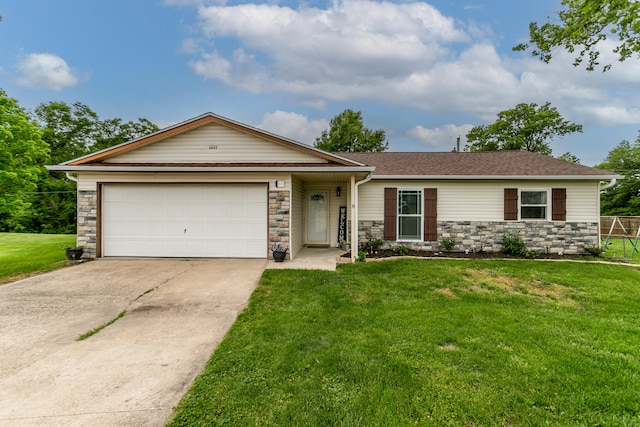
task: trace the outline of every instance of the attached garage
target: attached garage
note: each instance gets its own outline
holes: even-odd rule
[[[123,184],[103,184],[101,194],[101,228],[102,256],[147,257],[183,257],[266,258],[268,253],[267,241],[268,237],[268,184]]]

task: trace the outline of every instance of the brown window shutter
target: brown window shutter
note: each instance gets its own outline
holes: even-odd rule
[[[398,208],[397,201],[397,188],[384,188],[384,240],[395,241],[397,238],[396,226],[397,228],[397,212]]]
[[[424,188],[424,241],[438,241],[437,228],[437,188]]]
[[[518,220],[518,188],[504,188],[504,221],[513,221]]]
[[[552,188],[552,220],[557,221],[566,221],[566,188]]]

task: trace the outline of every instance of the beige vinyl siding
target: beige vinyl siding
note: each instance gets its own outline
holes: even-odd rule
[[[295,177],[291,179],[291,186],[292,190],[291,197],[291,206],[290,217],[291,221],[290,225],[291,233],[290,239],[291,251],[293,258],[303,246],[304,240],[304,189],[302,181]]]
[[[275,189],[275,180],[282,181],[287,185],[282,190],[288,190],[290,182],[290,175],[286,173],[217,173],[213,174],[204,172],[193,173],[114,173],[82,172],[78,174],[78,185],[77,187],[79,191],[97,191],[97,182],[106,183],[119,183],[123,182],[140,183],[249,183],[257,183],[270,182],[270,189]]]
[[[557,181],[372,181],[361,186],[359,190],[359,220],[373,220],[382,221],[384,217],[384,187],[409,188],[438,188],[438,221],[503,221],[504,217],[504,188],[536,189],[567,188],[567,216],[566,221],[577,222],[584,221],[595,222],[599,220],[598,204],[599,196],[597,182],[589,181],[585,182]]]
[[[599,223],[600,212],[599,201],[600,197],[599,182],[586,182],[582,183],[559,183],[553,188],[567,188],[567,216],[566,221],[576,222],[585,221],[595,221]]]
[[[272,142],[217,124],[208,124],[185,133],[174,136],[107,159],[106,163],[245,163],[326,163],[327,161],[285,146]]]

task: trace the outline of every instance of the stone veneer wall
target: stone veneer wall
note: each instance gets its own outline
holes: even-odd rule
[[[289,233],[290,215],[290,191],[269,191],[269,197],[268,216],[269,228],[268,255],[269,259],[273,259],[270,248],[273,243],[280,243],[284,246],[290,249]],[[290,259],[290,251],[286,256]]]
[[[77,246],[84,246],[84,251],[83,258],[96,258],[97,238],[96,232],[97,228],[97,191],[78,191],[77,200]]]
[[[501,240],[504,233],[509,233],[519,235],[527,245],[529,250],[546,253],[556,253],[575,254],[584,252],[584,246],[599,246],[598,223],[554,221],[544,222],[537,221],[513,222],[468,221],[450,222],[438,221],[438,232],[439,240],[447,238],[453,239],[456,243],[454,250],[497,252],[501,251]],[[368,233],[374,239],[383,239],[384,221],[359,221],[359,235],[360,243],[366,242]],[[412,242],[405,245],[414,250],[439,251],[439,246],[439,242]],[[404,243],[385,241],[384,248],[391,248],[399,246]]]

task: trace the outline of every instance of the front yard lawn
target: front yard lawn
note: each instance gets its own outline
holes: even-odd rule
[[[70,235],[32,234],[24,233],[0,233],[0,284],[5,283],[38,273],[51,270],[65,266],[66,256],[63,248],[75,246],[76,235]]]
[[[317,271],[266,270],[248,305],[179,406],[170,426],[240,425],[387,426],[423,425],[514,426],[549,425],[640,425],[640,271],[636,267],[566,262],[403,259],[341,266],[337,273]]]

